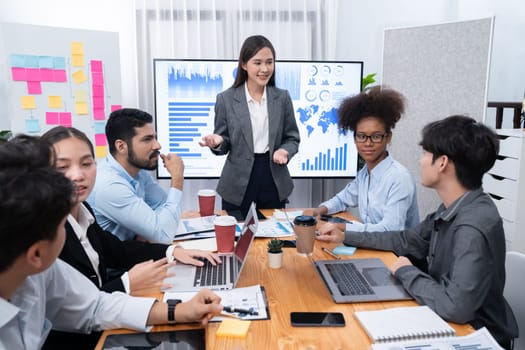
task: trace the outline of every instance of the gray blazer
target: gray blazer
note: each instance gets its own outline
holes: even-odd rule
[[[244,84],[236,88],[231,88],[217,95],[215,107],[215,128],[214,133],[222,136],[224,140],[220,147],[211,150],[216,155],[228,154],[217,188],[218,192],[224,200],[236,205],[240,205],[246,191],[254,161],[253,136]],[[270,167],[274,182],[277,188],[280,201],[286,200],[293,189],[293,183],[286,165],[278,165],[272,161],[274,151],[280,148],[287,150],[289,160],[297,153],[300,140],[299,132],[297,126],[292,102],[288,91],[271,86],[267,86],[266,90],[269,121],[269,139]]]

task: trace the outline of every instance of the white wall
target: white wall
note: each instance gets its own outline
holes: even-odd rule
[[[495,21],[488,94],[488,101],[502,101],[517,102],[521,101],[525,92],[525,14],[525,2],[521,0],[437,0],[433,1],[401,0],[397,1],[379,0],[362,1],[358,0],[339,0],[339,25],[337,45],[337,59],[361,60],[365,62],[365,74],[377,72],[380,81],[382,69],[383,32],[385,28],[411,27],[415,26],[468,20],[495,16]],[[487,123],[493,123],[495,110],[488,110]],[[504,119],[504,127],[511,127],[510,110]]]

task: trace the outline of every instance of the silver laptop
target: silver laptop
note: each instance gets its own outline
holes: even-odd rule
[[[254,203],[252,203],[243,225],[240,236],[232,253],[223,253],[219,254],[223,264],[213,265],[206,260],[203,261],[204,265],[200,267],[180,263],[171,268],[169,272],[174,272],[176,276],[166,278],[165,282],[171,284],[171,288],[164,290],[169,292],[180,291],[197,291],[204,287],[214,290],[225,290],[234,288],[236,285],[246,260],[248,251],[252,243],[256,233],[258,225],[258,220]]]
[[[368,302],[396,300],[406,300],[413,299],[405,290],[401,284],[390,272],[386,266],[380,259],[371,258],[369,259],[329,260],[321,260],[313,262],[315,267],[331,294],[333,299],[337,303]]]

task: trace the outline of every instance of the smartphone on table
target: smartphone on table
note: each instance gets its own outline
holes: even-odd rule
[[[351,224],[352,222],[342,218],[330,215],[326,215],[326,214],[320,216],[320,219],[327,222],[340,223]]]
[[[345,320],[343,314],[339,312],[290,312],[291,325],[297,327],[345,327]]]

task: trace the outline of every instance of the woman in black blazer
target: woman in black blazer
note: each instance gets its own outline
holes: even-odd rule
[[[246,215],[251,202],[255,202],[258,208],[283,208],[294,187],[287,166],[288,161],[297,153],[300,139],[291,98],[287,91],[275,87],[275,51],[270,41],[263,36],[257,35],[246,38],[240,52],[236,78],[232,87],[217,95],[215,107],[215,133],[203,137],[199,145],[209,147],[214,154],[219,155],[228,154],[217,188],[222,198],[222,210],[240,210]]]
[[[196,258],[206,258],[213,264],[220,261],[217,255],[210,252],[195,250],[187,250],[168,245],[136,241],[123,241],[100,227],[95,220],[92,209],[85,201],[94,186],[96,175],[96,166],[92,144],[85,134],[76,129],[58,126],[45,133],[42,138],[53,147],[55,157],[54,162],[57,170],[64,173],[76,186],[76,197],[65,226],[66,239],[59,257],[83,274],[102,290],[109,292],[120,291],[118,292],[132,293],[141,289],[164,286],[163,281],[165,277],[169,276],[168,269],[175,259],[181,262],[200,266],[204,263]],[[99,334],[83,335],[52,331],[43,348],[66,348],[74,343],[77,350],[79,346],[93,347],[92,342],[98,340]],[[127,271],[121,277],[111,278],[107,273],[107,268]]]

